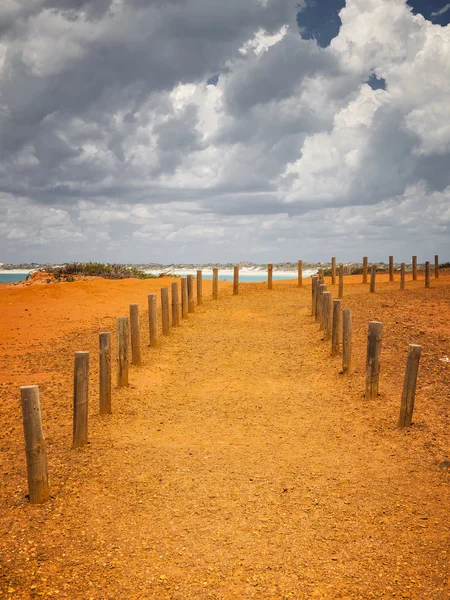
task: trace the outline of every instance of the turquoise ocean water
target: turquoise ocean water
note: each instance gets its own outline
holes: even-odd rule
[[[0,284],[10,283],[20,281],[22,281],[26,279],[27,275],[26,273],[0,273]]]

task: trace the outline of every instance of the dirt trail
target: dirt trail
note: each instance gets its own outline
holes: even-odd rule
[[[8,495],[2,521],[0,598],[189,599],[299,598],[346,599],[387,598],[442,599],[450,597],[448,505],[450,497],[448,472],[437,465],[449,455],[448,366],[437,359],[448,351],[448,331],[417,318],[422,313],[449,316],[450,280],[448,276],[426,292],[415,283],[397,306],[398,288],[388,283],[374,297],[364,285],[348,285],[344,304],[354,309],[355,337],[355,372],[349,379],[339,374],[340,358],[332,359],[310,315],[310,289],[281,283],[270,293],[263,284],[242,285],[239,297],[231,297],[229,284],[222,284],[220,302],[208,301],[154,350],[146,349],[144,366],[132,369],[129,389],[114,393],[114,415],[102,420],[95,414],[96,368],[93,364],[90,446],[74,453],[67,448],[70,420],[70,383],[70,374],[61,374],[61,358],[54,355],[52,369],[58,376],[43,390],[55,400],[55,415],[43,396],[51,469],[52,501],[42,507],[31,507],[23,500],[23,459],[18,428],[13,428],[13,446],[5,462],[16,490],[13,502]],[[406,345],[423,339],[424,351],[414,428],[405,432],[395,429]],[[365,332],[368,318],[381,318],[386,324],[380,399],[368,404],[362,400]],[[55,353],[73,352],[75,342],[95,352],[97,331],[112,317],[108,311],[77,332],[68,327],[65,340],[56,341]],[[145,313],[141,325],[146,342]],[[58,392],[69,398],[61,404]]]

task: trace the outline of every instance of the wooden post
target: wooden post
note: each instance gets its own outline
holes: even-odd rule
[[[316,323],[320,321],[320,285],[322,285],[322,283],[319,277],[318,278],[316,283],[315,294],[315,310],[314,314]]]
[[[181,282],[181,296],[182,318],[187,320],[188,316],[188,294],[187,279],[182,277]]]
[[[73,441],[72,448],[78,448],[87,444],[88,438],[88,398],[89,376],[89,352],[75,352],[74,379],[73,412]]]
[[[420,345],[410,344],[408,348],[408,355],[403,387],[399,420],[398,425],[400,427],[408,427],[411,425],[414,406],[417,378],[419,365],[419,361],[422,349]]]
[[[148,309],[149,327],[149,331],[150,347],[158,347],[158,330],[157,307],[157,295],[154,293],[148,295]]]
[[[331,292],[324,292],[322,296],[323,300],[323,323],[324,337],[324,341],[328,341],[331,339],[332,319],[332,306],[331,299],[332,301],[332,296]]]
[[[298,260],[298,287],[302,287],[303,275],[302,271],[303,269],[303,265],[302,260]]]
[[[321,267],[318,271],[319,278],[323,283],[324,279],[324,269],[322,268]]]
[[[191,275],[187,275],[187,279],[188,301],[188,312],[191,313],[195,312],[194,286],[193,281],[193,276]]]
[[[338,296],[339,298],[343,298],[344,283],[344,267],[342,263],[339,267],[339,279],[338,292]]]
[[[162,328],[162,333],[164,336],[168,336],[170,332],[170,322],[169,299],[169,292],[168,288],[164,287],[160,289],[161,295],[161,306]]]
[[[417,256],[412,256],[412,275],[413,281],[416,281],[417,279]]]
[[[235,264],[234,269],[233,288],[233,295],[238,295],[239,287],[239,266]]]
[[[212,288],[213,300],[217,300],[218,298],[218,268],[213,268],[213,279]]]
[[[311,315],[315,317],[316,311],[316,299],[318,280],[318,276],[313,276],[312,279],[312,302]]]
[[[139,304],[130,304],[130,320],[131,342],[131,348],[132,364],[138,366],[142,364],[141,351],[140,324],[139,319]]]
[[[128,385],[128,373],[129,359],[128,355],[129,337],[129,322],[127,317],[117,318],[117,331],[116,329],[117,337],[117,387],[123,387]]]
[[[363,257],[363,278],[362,280],[363,284],[367,284],[368,268],[368,257]]]
[[[99,333],[99,409],[100,415],[104,415],[111,414],[112,411],[111,406],[111,334],[107,332]]]
[[[343,321],[342,349],[342,374],[350,374],[351,370],[352,362],[352,313],[350,309],[344,309],[342,313]]]
[[[334,257],[332,257],[331,264],[331,274],[332,282],[331,280],[332,285],[335,285],[336,283],[336,258]]]
[[[389,281],[392,282],[394,281],[394,258],[393,256],[389,256]]]
[[[274,264],[270,263],[268,265],[268,289],[272,289],[273,287],[273,265]]]
[[[341,300],[337,299],[333,299],[333,312],[332,335],[332,349],[331,353],[333,357],[339,354],[340,346],[341,319]]]
[[[38,386],[23,386],[20,388],[21,394],[21,398],[26,457],[29,498],[30,504],[43,504],[50,498],[45,440],[43,435]]]
[[[323,330],[323,300],[322,295],[323,297],[323,293],[327,291],[327,285],[325,284],[320,284],[319,287],[319,299],[318,303],[319,323],[319,330]]]
[[[406,268],[406,267],[404,262],[402,262],[401,265],[401,274],[400,285],[400,289],[403,290],[405,289]]]
[[[197,305],[202,305],[202,270],[197,270],[197,280],[196,278],[197,284]]]
[[[428,260],[425,264],[425,288],[430,288],[430,263]]]
[[[435,255],[435,268],[434,266],[435,273],[435,277],[436,279],[439,278],[439,259],[438,255]]]
[[[366,376],[365,395],[366,401],[375,398],[379,395],[378,394],[380,367],[380,360],[382,340],[382,335],[383,323],[379,322],[371,321],[369,323],[367,348],[366,369]]]
[[[376,270],[377,268],[375,264],[374,263],[371,267],[370,289],[371,294],[372,293],[375,293],[376,273]]]
[[[172,327],[177,327],[180,325],[179,310],[178,286],[178,282],[172,282],[171,286],[172,296]]]

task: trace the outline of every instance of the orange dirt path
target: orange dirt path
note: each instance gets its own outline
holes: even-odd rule
[[[275,282],[272,292],[264,284],[241,284],[239,297],[232,297],[232,283],[221,282],[219,302],[210,300],[211,282],[203,281],[205,303],[155,349],[148,349],[146,295],[170,284],[172,279],[109,281],[100,280],[0,289],[1,364],[0,369],[1,431],[0,598],[130,599],[357,599],[378,598],[446,599],[450,597],[449,546],[450,460],[450,364],[439,359],[450,355],[450,276],[447,272],[426,291],[422,280],[408,283],[405,291],[379,276],[376,293],[371,295],[359,276],[346,277],[343,307],[353,309],[353,374],[347,378],[339,374],[341,357],[333,358],[310,315],[310,281],[301,290],[292,282]],[[129,303],[140,303],[144,365],[130,370],[130,387],[114,391],[112,416],[98,417],[98,332],[114,331],[115,317],[127,315]],[[19,387],[39,382],[52,498],[43,506],[30,506],[26,499],[26,471]],[[90,445],[77,451],[71,451],[73,353],[78,349],[91,351]],[[423,345],[413,428],[401,431],[396,427],[408,342]],[[368,404],[363,399],[367,321],[384,321],[380,398]],[[335,297],[338,286],[329,286]]]

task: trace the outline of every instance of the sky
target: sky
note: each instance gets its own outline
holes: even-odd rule
[[[400,0],[98,0],[2,0],[0,4],[0,263],[92,261],[136,263],[168,263],[324,261],[335,255],[339,261],[384,260],[392,253],[398,263],[416,254],[421,263],[438,253],[443,261],[450,257],[450,1]]]

